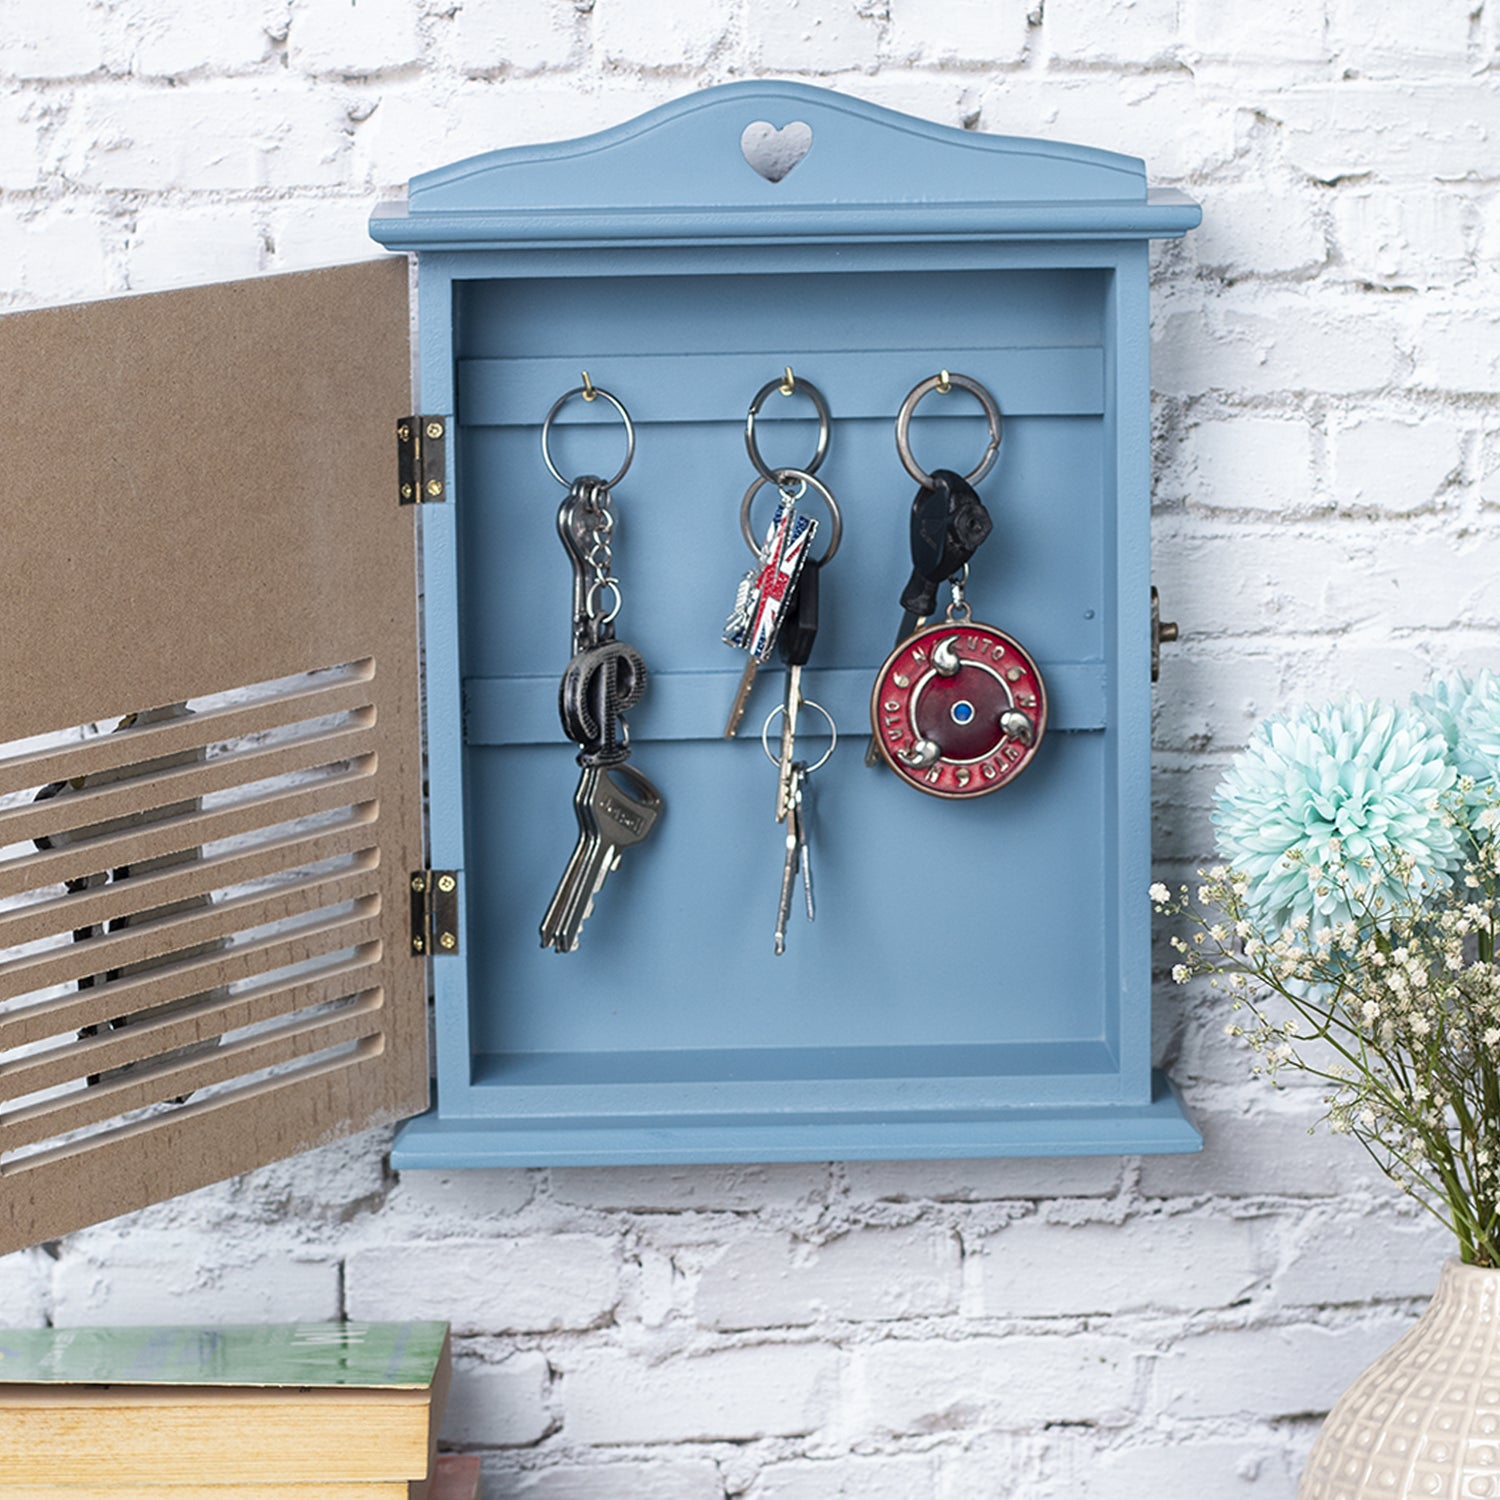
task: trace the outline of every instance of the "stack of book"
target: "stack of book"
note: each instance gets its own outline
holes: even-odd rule
[[[272,1326],[0,1330],[0,1500],[306,1500],[445,1500],[472,1497],[477,1466],[465,1461],[439,1469],[435,1443],[451,1372],[448,1327],[442,1323],[348,1323]]]

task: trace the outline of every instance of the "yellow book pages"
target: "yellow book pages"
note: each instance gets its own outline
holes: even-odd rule
[[[7,1388],[0,1406],[0,1473],[11,1490],[22,1484],[202,1485],[209,1484],[322,1484],[423,1479],[428,1474],[435,1422],[431,1390],[368,1390],[246,1391],[236,1388],[137,1387],[100,1392],[97,1388],[32,1386]]]

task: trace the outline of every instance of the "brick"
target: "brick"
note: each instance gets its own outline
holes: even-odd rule
[[[880,35],[875,19],[862,13],[855,0],[761,0],[744,15],[748,49],[761,69],[807,74],[833,73],[870,67],[876,60]]]
[[[1456,1251],[1452,1232],[1421,1211],[1400,1220],[1391,1214],[1350,1218],[1325,1216],[1295,1230],[1291,1253],[1275,1277],[1274,1292],[1278,1306],[1317,1306],[1431,1298],[1443,1259]]]
[[[850,1193],[854,1198],[901,1201],[970,1201],[1097,1196],[1117,1191],[1121,1178],[1121,1162],[1116,1156],[1071,1158],[1048,1157],[958,1161],[850,1162],[843,1169]]]
[[[1329,57],[1325,20],[1325,0],[1267,0],[1253,6],[1222,7],[1211,0],[1186,0],[1192,11],[1188,30],[1194,57],[1231,60],[1241,72],[1254,63],[1317,63]]]
[[[1353,81],[1282,89],[1266,100],[1262,108],[1283,126],[1281,136],[1289,163],[1324,182],[1370,172],[1374,163],[1383,179],[1463,178],[1478,174],[1496,144],[1490,122],[1500,119],[1494,82],[1482,77],[1455,87],[1452,83]]]
[[[1445,503],[1450,497],[1444,493],[1458,480],[1463,469],[1466,428],[1454,422],[1429,414],[1419,417],[1386,417],[1367,415],[1332,420],[1330,435],[1334,488],[1340,509],[1388,514],[1413,514]]]
[[[135,229],[127,241],[126,264],[130,288],[135,291],[151,291],[254,276],[262,268],[262,239],[256,204],[232,203],[189,207],[177,206],[144,208],[137,217]]]
[[[563,67],[578,60],[582,49],[583,14],[573,0],[533,0],[532,4],[497,6],[479,0],[469,0],[458,6],[449,24],[437,32],[436,40],[445,62],[467,73],[479,73],[497,70],[524,72]]]
[[[627,0],[596,0],[592,13],[595,50],[610,64],[643,65],[655,68],[700,66],[722,45],[735,13],[729,0],[656,0],[647,8]]]
[[[1217,187],[1211,196],[1201,225],[1185,238],[1186,250],[1202,268],[1233,277],[1307,274],[1323,266],[1329,256],[1320,202],[1291,183],[1277,184],[1259,181],[1249,185]]]
[[[1400,383],[1402,372],[1401,342],[1406,332],[1396,298],[1380,294],[1353,292],[1311,300],[1305,292],[1240,288],[1190,307],[1180,298],[1163,299],[1153,319],[1152,389],[1166,395],[1197,396],[1209,391],[1232,393],[1236,399],[1314,390],[1325,396],[1384,391]]]
[[[698,1321],[721,1330],[806,1325],[822,1320],[887,1321],[949,1313],[957,1309],[960,1271],[959,1245],[951,1232],[920,1227],[911,1229],[856,1229],[824,1245],[801,1244],[789,1235],[759,1235],[730,1245],[701,1275],[694,1302]]]
[[[1028,1500],[1122,1500],[1148,1496],[1153,1500],[1282,1500],[1293,1493],[1299,1466],[1290,1462],[1279,1435],[1260,1433],[1234,1440],[1185,1441],[1181,1435],[1146,1437],[1129,1447],[1103,1449],[1081,1442],[1056,1447],[1045,1455],[1040,1485],[1028,1491]]]
[[[1216,170],[1236,155],[1233,105],[1217,92],[1202,89],[1195,78],[1178,72],[1119,75],[1102,69],[1074,76],[1023,72],[999,75],[984,88],[982,122],[984,130],[1093,146],[1145,158],[1153,182],[1169,181]]]
[[[478,1168],[453,1171],[410,1171],[401,1173],[388,1205],[392,1217],[413,1219],[430,1226],[460,1222],[470,1224],[487,1219],[507,1219],[534,1199],[541,1174],[524,1169]]]
[[[272,85],[250,80],[159,89],[113,84],[99,86],[84,92],[59,129],[64,169],[70,178],[90,188],[167,191],[189,183],[194,191],[332,185],[342,180],[345,166],[347,117],[344,103],[334,91],[312,93],[294,83]]]
[[[626,1459],[583,1465],[572,1462],[537,1470],[507,1470],[503,1463],[487,1470],[487,1483],[498,1479],[499,1487],[492,1492],[505,1500],[622,1500],[628,1496],[648,1497],[652,1500],[723,1500],[724,1488],[719,1466],[708,1460],[665,1460],[633,1455]]]
[[[1312,424],[1303,416],[1279,417],[1240,412],[1223,414],[1196,424],[1186,433],[1177,471],[1193,504],[1216,509],[1259,511],[1284,516],[1306,514],[1328,506],[1319,483]]]
[[[388,1184],[384,1164],[393,1132],[389,1125],[365,1131],[265,1166],[235,1181],[232,1207],[261,1219],[344,1222],[380,1207]]]
[[[53,1263],[49,1255],[39,1247],[14,1252],[0,1257],[0,1328],[33,1328],[48,1324],[50,1280]]]
[[[1019,62],[1027,49],[1029,0],[890,0],[886,56],[903,62],[924,64],[979,63],[991,65]],[[934,118],[921,109],[915,111],[924,117]]]
[[[36,186],[41,180],[43,161],[41,137],[45,119],[45,105],[41,97],[29,97],[21,92],[7,90],[0,98],[0,189],[23,190]]]
[[[254,1238],[220,1245],[211,1239],[128,1229],[124,1220],[70,1239],[54,1270],[54,1320],[58,1326],[208,1323],[227,1324],[330,1320],[340,1316],[338,1263],[335,1257]]]
[[[265,266],[268,271],[291,271],[383,257],[390,253],[371,238],[367,227],[371,205],[367,197],[356,201],[338,198],[312,197],[281,199],[265,208]]]
[[[417,23],[419,11],[406,0],[306,0],[294,8],[287,39],[291,67],[309,74],[367,74],[417,63],[422,54],[422,42]]]
[[[1135,1404],[1136,1353],[1126,1340],[1090,1334],[1063,1337],[1018,1335],[1003,1339],[976,1337],[959,1340],[887,1341],[850,1349],[849,1389],[859,1429],[876,1437],[984,1430],[1020,1430],[1058,1422],[1085,1421],[1101,1426],[1126,1425]]]
[[[271,51],[271,30],[285,24],[268,0],[234,0],[209,7],[184,6],[173,0],[136,0],[129,31],[131,72],[142,77],[167,77],[198,73],[217,73],[250,68],[264,61]]]
[[[1344,66],[1367,76],[1392,76],[1406,78],[1441,67],[1467,70],[1471,14],[1480,8],[1473,0],[1438,0],[1419,6],[1395,5],[1382,7],[1377,25],[1371,25],[1371,8],[1360,0],[1334,0],[1330,7],[1330,36],[1334,53]]]
[[[1472,271],[1468,224],[1472,210],[1469,195],[1442,183],[1436,187],[1392,189],[1389,185],[1358,192],[1342,191],[1334,198],[1334,227],[1343,273],[1356,280],[1394,286],[1428,288],[1460,280]]]
[[[68,206],[37,208],[14,201],[0,204],[0,263],[5,266],[4,287],[20,305],[39,305],[99,297],[116,288],[109,259],[106,227],[92,214]]]
[[[838,1383],[839,1357],[833,1349],[815,1345],[780,1345],[724,1349],[694,1357],[676,1358],[652,1365],[610,1349],[580,1353],[563,1364],[564,1438],[570,1442],[596,1445],[749,1440],[760,1438],[802,1436],[817,1430],[827,1419]]]
[[[1335,1137],[1320,1123],[1321,1109],[1313,1107],[1239,1113],[1195,1103],[1189,1098],[1189,1116],[1204,1136],[1204,1150],[1194,1155],[1145,1157],[1140,1166],[1140,1188],[1145,1197],[1166,1198],[1210,1194],[1227,1197],[1317,1197],[1372,1190],[1385,1194],[1395,1191],[1358,1145],[1347,1137]],[[1262,1081],[1253,1085],[1264,1097],[1271,1087]]]
[[[1500,314],[1488,305],[1455,309],[1435,308],[1428,303],[1423,307],[1414,333],[1415,361],[1411,384],[1417,387],[1489,397],[1500,389]]]
[[[1163,666],[1163,681],[1170,681],[1170,696],[1158,709],[1153,727],[1153,743],[1156,747],[1197,753],[1213,748],[1239,750],[1255,726],[1270,713],[1285,706],[1287,677],[1281,657],[1218,645],[1204,645],[1195,641],[1190,649],[1176,651],[1170,671]],[[1187,620],[1209,617],[1203,611],[1211,609],[1211,597],[1196,604],[1192,595],[1173,596],[1170,618]]]
[[[1308,1324],[1215,1331],[1179,1338],[1157,1364],[1154,1395],[1162,1413],[1174,1419],[1245,1418],[1267,1419],[1326,1411],[1362,1370],[1397,1339],[1414,1320],[1409,1316],[1392,1314],[1337,1329]]]
[[[745,1494],[746,1500],[835,1500],[835,1496],[861,1500],[912,1500],[939,1494],[936,1454],[892,1454],[875,1457],[854,1457],[792,1461],[771,1464],[761,1470]]]
[[[606,1317],[619,1299],[619,1252],[613,1242],[573,1233],[517,1239],[395,1244],[384,1242],[353,1251],[346,1260],[346,1300],[351,1318],[436,1318],[450,1320],[457,1335],[514,1331],[588,1328]]]
[[[976,1316],[1021,1318],[1120,1313],[1148,1308],[1190,1311],[1227,1306],[1262,1288],[1267,1276],[1260,1242],[1266,1227],[1258,1221],[1220,1217],[1135,1217],[1123,1223],[1058,1224],[1035,1218],[1019,1221],[980,1242],[978,1249],[979,1297],[967,1310]],[[1173,1266],[1171,1277],[1143,1277],[1142,1266]]]
[[[520,1352],[491,1363],[461,1356],[456,1358],[452,1384],[441,1428],[441,1441],[448,1446],[499,1448],[530,1445],[541,1440],[550,1429],[553,1419],[548,1407],[550,1372],[545,1356],[536,1352]]]
[[[1096,63],[1152,64],[1170,61],[1180,53],[1184,42],[1179,21],[1179,0],[1107,0],[1102,4],[1062,3],[1052,0],[1043,11],[1043,40],[1048,53],[1055,59]]]
[[[86,76],[102,70],[110,56],[114,35],[112,8],[98,0],[63,0],[39,6],[34,0],[0,0],[0,37],[5,38],[0,55],[0,73],[23,79],[49,79]]]
[[[769,1206],[792,1206],[825,1199],[829,1183],[828,1168],[820,1164],[760,1164],[746,1165],[639,1166],[628,1168],[553,1168],[550,1174],[551,1196],[562,1203],[602,1210],[625,1210],[650,1213],[689,1210],[718,1211],[754,1211]]]

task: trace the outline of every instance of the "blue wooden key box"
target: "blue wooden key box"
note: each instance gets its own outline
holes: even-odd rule
[[[437,1104],[400,1131],[397,1167],[1130,1153],[1195,1150],[1199,1139],[1150,1061],[1150,696],[1148,240],[1190,230],[1200,211],[1179,193],[1147,190],[1142,162],[1100,150],[961,132],[799,84],[751,82],[707,89],[584,140],[492,152],[412,179],[407,202],[376,212],[373,237],[418,257],[422,410],[443,419],[448,443],[422,523],[432,869],[456,875],[453,947],[435,949]],[[970,568],[973,613],[1025,644],[1046,679],[1051,717],[1033,766],[991,797],[940,801],[863,762],[872,684],[899,622],[914,484],[897,459],[892,422],[907,391],[943,369],[968,374],[992,391],[1005,417],[998,464],[979,486],[995,528]],[[763,670],[738,739],[721,734],[745,658],[719,639],[736,584],[750,561],[737,518],[752,472],[742,438],[751,397],[788,368],[824,392],[833,416],[824,479],[843,508],[844,541],[822,576],[822,624],[804,690],[837,720],[841,741],[810,787],[817,922],[794,918],[783,957],[771,943],[784,848],[760,728],[783,691],[778,661]],[[574,843],[575,752],[558,727],[557,681],[570,656],[570,568],[555,527],[563,490],[544,467],[540,424],[583,372],[626,404],[637,428],[636,459],[614,492],[620,636],[640,648],[652,677],[630,718],[634,760],[667,798],[661,823],[605,884],[576,953],[542,949],[537,924]],[[924,399],[909,432],[922,464],[968,471],[987,443],[978,403],[957,393]],[[613,473],[624,433],[608,403],[571,400],[557,415],[550,446],[565,475]],[[808,404],[771,399],[758,434],[771,463],[797,464],[816,438]],[[759,136],[808,148],[758,170],[743,145]],[[798,740],[820,756],[828,731],[809,713]]]

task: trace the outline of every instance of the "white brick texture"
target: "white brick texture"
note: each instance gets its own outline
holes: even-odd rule
[[[371,257],[366,216],[414,173],[499,147],[585,135],[705,85],[758,75],[802,78],[953,126],[1093,145],[1144,157],[1151,179],[1202,201],[1203,228],[1152,250],[1153,576],[1183,638],[1165,651],[1153,730],[1155,867],[1175,882],[1212,856],[1211,792],[1229,757],[1265,713],[1347,690],[1403,693],[1434,668],[1500,667],[1500,76],[1500,6],[1450,0],[610,0],[0,0],[0,308],[10,310]],[[1287,1500],[1323,1410],[1418,1315],[1448,1248],[1442,1227],[1401,1203],[1358,1148],[1319,1127],[1319,1092],[1257,1083],[1213,993],[1161,980],[1155,1052],[1176,1076],[1207,1145],[1194,1156],[392,1173],[385,1128],[0,1261],[0,1325],[436,1316],[454,1325],[456,1364],[444,1440],[484,1454],[486,1500]]]

